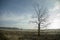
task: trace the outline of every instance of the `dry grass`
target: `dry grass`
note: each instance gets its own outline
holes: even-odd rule
[[[41,34],[38,38],[37,32],[33,32],[23,31],[10,31],[4,30],[0,30],[0,40],[60,40],[60,34],[57,34],[59,33],[52,35],[54,34],[50,34],[44,33],[45,34],[41,33]]]

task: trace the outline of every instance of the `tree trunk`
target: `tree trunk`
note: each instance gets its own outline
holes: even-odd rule
[[[40,22],[38,25],[38,36],[40,36]]]

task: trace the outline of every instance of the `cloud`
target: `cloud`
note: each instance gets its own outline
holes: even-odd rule
[[[3,12],[5,13],[0,17],[1,19],[0,20],[1,24],[0,22],[0,27],[17,27],[22,28],[20,27],[25,28],[27,27],[28,28],[33,24],[28,24],[30,23],[28,22],[32,20],[31,15],[32,14],[29,14],[17,15],[12,12],[9,12],[9,15],[7,12]]]
[[[60,10],[59,12],[60,8],[60,3],[57,1],[54,5],[54,7],[50,8],[49,11],[51,23],[51,25],[47,28],[52,29],[59,29],[60,27],[59,23],[60,25]]]
[[[8,12],[10,13],[5,12],[0,18],[1,18],[0,21],[18,21],[27,20],[28,17],[26,16],[31,16],[27,14],[27,15],[22,14],[24,15],[19,15],[12,13],[14,12]],[[25,17],[26,17],[26,18],[25,19]]]
[[[29,29],[30,27],[31,29],[37,28],[37,25],[33,23],[29,23],[29,21],[31,21],[31,20],[33,21],[37,19],[34,19],[30,17],[31,17],[34,10],[33,10],[33,8],[32,8],[30,3],[28,4],[27,1],[25,6],[24,5],[22,5],[23,3],[22,4],[18,4],[18,5],[17,4],[15,6],[18,9],[15,9],[13,8],[10,10],[8,6],[9,11],[5,11],[5,10],[2,11],[2,13],[1,13],[2,15],[0,16],[0,27],[18,27],[18,28],[25,28],[25,29]],[[50,20],[52,22],[51,27],[52,25],[57,25],[55,23],[60,22],[59,20],[60,20],[60,11],[59,11],[60,10],[60,6],[58,1],[57,2],[55,2],[56,0],[54,1],[54,0],[52,1],[52,0],[48,0],[46,1],[46,5],[45,6],[49,7]],[[43,2],[45,2],[45,0],[44,1],[42,0],[43,2],[41,2],[41,6]],[[40,3],[39,0],[38,1],[36,0],[38,2]],[[14,9],[12,12],[12,9]],[[52,21],[54,21],[53,23]],[[52,5],[54,5],[52,6]],[[56,20],[56,19],[58,19]],[[35,1],[35,0],[34,0]],[[21,2],[20,2],[21,3]],[[13,4],[14,5],[14,4]],[[28,5],[27,5],[28,4]],[[30,5],[29,4],[30,4]],[[12,5],[11,5],[12,6]],[[4,7],[5,8],[5,7]],[[6,8],[7,8],[7,7]],[[7,10],[7,9],[6,9]],[[4,12],[5,11],[5,12]],[[15,11],[16,11],[16,12]],[[56,22],[55,22],[56,21]],[[59,23],[58,23],[59,24]],[[52,28],[52,27],[51,28]]]

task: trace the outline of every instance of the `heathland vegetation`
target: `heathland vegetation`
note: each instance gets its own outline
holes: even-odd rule
[[[40,36],[38,36],[38,32],[37,31],[29,30],[28,31],[26,29],[25,30],[0,30],[0,40],[60,40],[60,32],[59,29],[55,30],[56,29],[48,30],[48,31],[47,30],[41,30]],[[26,31],[25,31],[26,30]]]

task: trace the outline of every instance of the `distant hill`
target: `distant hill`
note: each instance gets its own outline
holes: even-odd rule
[[[38,32],[38,30],[36,29],[21,29],[13,27],[0,27],[0,30],[4,30],[7,29],[8,31],[12,31],[10,30],[15,31],[13,30],[18,31],[22,31],[33,32]],[[39,31],[41,32],[45,33],[43,32],[54,33],[59,33],[60,35],[60,29],[47,29]]]
[[[0,29],[17,29],[19,28],[11,27],[0,27]]]

